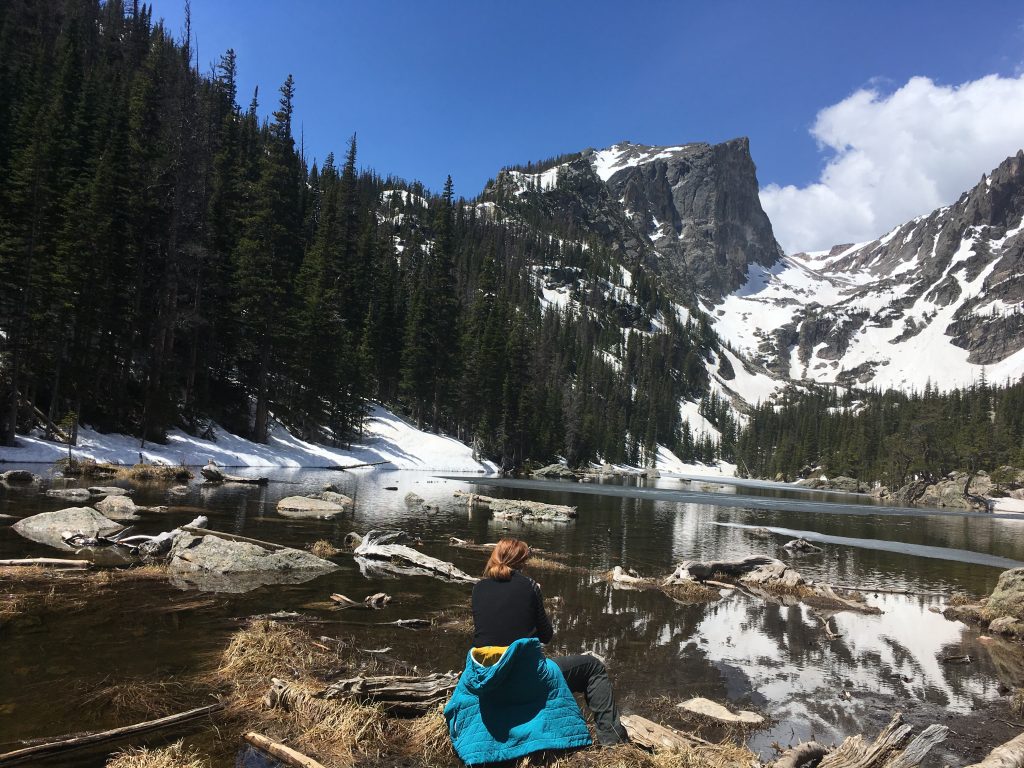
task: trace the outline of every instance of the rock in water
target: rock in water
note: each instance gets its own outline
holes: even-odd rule
[[[407,506],[413,507],[421,505],[424,503],[424,499],[415,493],[410,491],[405,497],[404,501]]]
[[[12,527],[15,532],[28,539],[65,551],[75,551],[61,540],[61,534],[66,531],[80,532],[93,536],[97,535],[108,536],[123,529],[123,526],[109,519],[93,509],[85,507],[73,507],[57,511],[38,514],[18,521]]]
[[[300,583],[338,568],[336,564],[305,551],[283,547],[271,549],[247,542],[231,541],[212,535],[199,536],[183,532],[173,540],[168,557],[172,583],[216,592],[244,592],[267,584]]]
[[[347,507],[351,507],[354,503],[352,499],[346,495],[336,491],[323,491],[318,497],[320,500]]]
[[[95,508],[109,519],[120,521],[136,521],[140,519],[137,514],[138,509],[134,502],[126,496],[120,495],[112,495],[105,498],[95,504]]]
[[[688,700],[677,705],[680,709],[724,723],[750,725],[754,726],[763,724],[764,718],[759,714],[748,711],[740,711],[734,714],[724,706],[705,698],[697,697]]]
[[[107,486],[92,486],[87,489],[92,496],[129,496],[132,492],[131,490],[119,487]]]
[[[50,489],[46,491],[45,495],[49,497],[62,499],[70,501],[87,501],[92,497],[87,489],[81,488],[66,488],[64,489]]]
[[[281,499],[277,505],[277,512],[287,517],[300,518],[317,518],[330,517],[344,512],[346,507],[336,502],[301,496],[292,496]]]

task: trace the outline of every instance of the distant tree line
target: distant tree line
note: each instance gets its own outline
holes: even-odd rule
[[[572,464],[599,459],[649,464],[659,443],[687,458],[711,458],[720,448],[691,434],[679,415],[680,398],[699,399],[709,391],[704,362],[718,343],[704,316],[682,323],[653,276],[636,263],[628,305],[595,288],[573,292],[574,311],[541,306],[534,264],[608,277],[619,267],[606,248],[573,240],[564,224],[513,218],[455,197],[451,179],[440,194],[359,168],[354,135],[342,160],[309,161],[293,139],[293,78],[281,85],[272,116],[260,120],[256,93],[245,109],[238,106],[236,56],[228,50],[208,75],[198,71],[189,28],[180,42],[153,20],[151,7],[121,0],[7,1],[0,6],[0,441],[12,445],[17,430],[76,421],[158,442],[175,426],[203,436],[213,421],[258,441],[267,441],[275,418],[306,439],[342,443],[359,435],[370,400],[398,409],[423,427],[454,434],[505,466],[564,457]],[[729,416],[719,402],[708,403],[707,419],[719,424]]]
[[[808,391],[789,393],[781,404],[763,404],[756,408],[738,435],[736,453],[740,471],[753,477],[773,477],[780,473],[791,480],[808,469],[820,467],[828,476],[846,475],[867,481],[879,481],[894,489],[914,478],[937,479],[953,471],[991,471],[1005,465],[1024,467],[1024,380],[996,388],[983,378],[970,387],[941,392],[928,385],[922,392],[877,391],[851,392],[829,387],[815,387]]]

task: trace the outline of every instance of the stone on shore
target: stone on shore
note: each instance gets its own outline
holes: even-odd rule
[[[61,534],[66,531],[80,532],[93,536],[108,536],[123,529],[123,526],[88,507],[73,507],[51,512],[41,513],[18,521],[11,527],[15,532],[27,539],[65,551],[75,551],[61,540]]]
[[[1015,568],[1003,572],[1000,576],[996,586],[984,606],[983,615],[987,620],[992,621],[1000,618],[1007,617],[1018,620],[1024,620],[1024,568]]]
[[[556,463],[544,467],[533,472],[532,475],[538,477],[548,477],[566,479],[578,479],[578,473],[562,464]]]

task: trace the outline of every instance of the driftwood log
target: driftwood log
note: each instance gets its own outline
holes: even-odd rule
[[[677,566],[676,570],[660,582],[663,588],[684,586],[694,582],[707,583],[717,580],[732,581],[763,597],[789,596],[819,609],[837,611],[847,610],[876,615],[882,611],[853,596],[847,597],[838,595],[830,585],[811,581],[804,578],[795,570],[782,561],[770,557],[753,555],[739,560],[729,561],[686,561]]]
[[[653,751],[680,751],[689,749],[698,744],[707,743],[679,731],[659,724],[637,715],[622,715],[620,719],[623,726],[626,730],[631,742],[643,748]]]
[[[358,468],[378,466],[393,463],[390,461],[386,460],[382,461],[361,463],[343,466],[334,466],[326,467],[326,469],[336,471],[345,471]]]
[[[967,766],[967,768],[1024,768],[1024,732],[1013,739],[995,748],[980,762]]]
[[[405,716],[421,715],[433,710],[448,699],[458,683],[459,675],[455,673],[434,673],[423,676],[403,676],[395,675],[373,676],[361,676],[337,681],[315,693],[301,690],[278,678],[273,678],[271,687],[264,699],[265,704],[271,708],[295,709],[307,699],[351,699],[364,704],[377,704],[390,713]]]
[[[250,744],[273,757],[279,762],[294,768],[325,768],[323,764],[283,744],[258,733],[250,731],[243,734],[243,739]]]
[[[523,522],[568,522],[577,516],[576,507],[525,500],[504,499],[480,495],[457,490],[453,493],[455,497],[465,499],[469,507],[479,506],[489,508],[495,519],[512,520],[519,520]]]
[[[359,543],[352,552],[364,575],[427,575],[460,582],[473,583],[479,580],[468,575],[450,563],[424,554],[406,545],[391,542],[408,538],[407,534],[397,531],[372,530],[361,538],[356,534],[349,534],[346,538]]]
[[[246,478],[225,473],[215,464],[211,462],[205,466],[200,471],[205,481],[212,484],[223,483],[250,484],[251,485],[267,485],[270,480],[266,477]]]
[[[126,550],[129,554],[155,558],[166,554],[170,549],[173,539],[185,530],[198,530],[204,534],[209,532],[205,530],[208,520],[205,516],[198,516],[187,525],[155,535],[127,535],[132,529],[128,527],[109,536],[90,535],[82,532],[74,532],[66,531],[61,534],[62,541],[69,546],[79,548],[91,548],[118,547]]]
[[[60,738],[56,740],[0,754],[0,766],[10,766],[38,760],[49,755],[76,750],[83,747],[116,740],[124,737],[166,728],[182,724],[208,715],[223,709],[224,703],[216,703],[160,718],[104,731],[81,734]]]
[[[896,713],[874,741],[868,744],[862,735],[847,737],[836,749],[828,750],[814,742],[801,744],[786,753],[773,763],[769,768],[916,768],[934,747],[945,740],[949,732],[947,727],[939,725],[930,725],[916,737],[912,738],[912,727],[904,721],[900,713]],[[1011,768],[998,763],[983,768]]]

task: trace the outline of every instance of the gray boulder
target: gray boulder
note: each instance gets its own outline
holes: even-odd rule
[[[1004,617],[1011,617],[1018,620],[1024,620],[1024,568],[1015,568],[1003,572],[1000,576],[996,586],[986,603],[983,612],[985,618],[989,621]]]
[[[421,505],[424,503],[424,499],[414,492],[410,492],[405,496],[404,501],[407,506],[413,507]]]
[[[91,495],[87,489],[83,488],[64,488],[62,489],[50,489],[46,491],[45,495],[49,497],[62,499],[69,501],[77,501],[82,502],[91,500]]]
[[[168,566],[172,583],[185,587],[197,587],[204,590],[222,592],[244,592],[267,584],[300,583],[337,569],[338,565],[305,551],[282,547],[271,549],[247,542],[231,541],[212,535],[198,536],[188,533],[181,533],[173,540],[168,558]]]
[[[95,504],[95,508],[109,519],[121,521],[136,521],[140,519],[137,513],[139,509],[132,500],[126,496],[120,495],[105,496],[105,498]]]
[[[578,473],[562,464],[556,463],[547,466],[533,472],[533,476],[540,477],[547,477],[565,479],[577,479]]]
[[[93,536],[108,536],[123,529],[123,526],[88,507],[73,507],[52,512],[41,513],[18,521],[11,527],[15,532],[27,539],[66,551],[75,551],[61,540],[61,534],[66,531],[80,532]]]
[[[346,505],[322,499],[299,496],[292,496],[281,499],[277,505],[277,512],[285,517],[302,518],[316,518],[331,517],[345,511]]]

